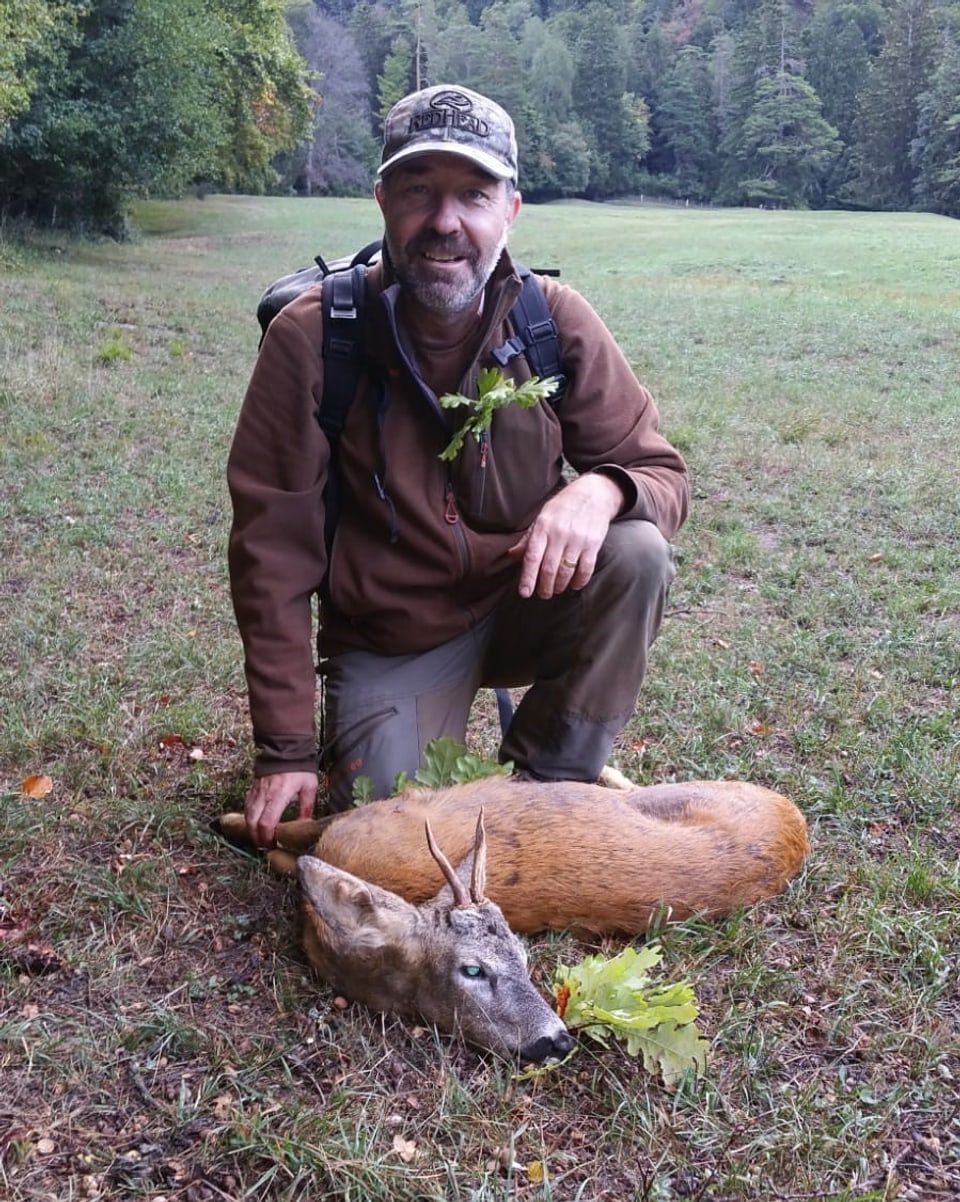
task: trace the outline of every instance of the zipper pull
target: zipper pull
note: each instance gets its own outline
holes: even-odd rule
[[[480,455],[479,466],[481,470],[485,469],[487,461],[487,455],[489,439],[489,435],[487,430],[482,430],[479,435],[480,449]]]
[[[445,487],[445,498],[444,519],[447,524],[453,525],[459,523],[459,514],[457,508],[452,484],[448,481]]]
[[[395,505],[386,490],[378,473],[374,472],[373,479],[378,498],[387,506],[390,516],[390,523],[389,542],[394,545],[399,539],[399,528]]]

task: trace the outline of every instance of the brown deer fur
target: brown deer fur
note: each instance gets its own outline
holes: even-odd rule
[[[780,892],[801,866],[809,850],[805,820],[794,804],[780,794],[743,782],[691,782],[632,788],[623,792],[584,782],[543,783],[496,776],[442,790],[415,790],[323,820],[281,823],[271,862],[278,871],[295,871],[297,854],[306,852],[418,905],[437,895],[445,880],[424,839],[424,822],[428,818],[437,842],[455,866],[472,854],[478,810],[483,807],[489,848],[486,895],[499,906],[513,931],[568,929],[594,934],[643,932],[659,916],[681,919],[696,914],[715,918]],[[226,833],[243,834],[243,816],[230,814],[221,822]]]

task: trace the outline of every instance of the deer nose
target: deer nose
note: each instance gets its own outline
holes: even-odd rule
[[[575,1041],[566,1029],[561,1029],[554,1034],[542,1036],[529,1045],[521,1049],[520,1056],[522,1061],[526,1062],[539,1063],[549,1059],[562,1059],[573,1049]]]

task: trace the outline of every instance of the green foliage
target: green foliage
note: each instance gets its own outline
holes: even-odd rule
[[[11,120],[29,106],[31,96],[37,85],[41,70],[54,55],[58,41],[72,29],[76,12],[69,4],[58,0],[0,0],[0,134]]]
[[[508,775],[512,770],[512,763],[501,764],[467,751],[464,745],[449,737],[441,737],[429,742],[424,750],[423,765],[415,774],[415,779],[418,784],[431,788],[442,788],[496,775]]]
[[[520,183],[527,200],[643,194],[706,202],[824,207],[847,204],[955,212],[958,186],[954,84],[949,59],[955,53],[957,6],[934,0],[833,0],[803,5],[780,0],[688,5],[559,0],[403,0],[292,0],[286,19],[297,32],[299,53],[284,22],[286,0],[118,0],[86,6],[72,0],[0,0],[0,188],[5,212],[46,223],[122,235],[133,196],[180,195],[196,184],[256,193],[287,189],[313,194],[350,195],[367,191],[376,166],[378,132],[386,109],[419,82],[461,82],[497,98],[514,116],[520,152]]]
[[[712,83],[710,71],[710,55],[698,47],[688,46],[678,53],[662,84],[659,109],[660,128],[672,147],[673,157],[673,171],[679,195],[694,198],[708,198],[715,185],[717,122],[712,101]]]
[[[221,0],[209,5],[195,0],[119,0],[82,11],[75,38],[59,42],[55,61],[38,73],[30,107],[11,123],[0,145],[0,187],[10,211],[43,223],[123,236],[131,199],[145,192],[179,194],[194,180],[213,179],[226,186],[262,190],[276,177],[269,163],[273,155],[305,137],[312,115],[301,59],[297,56],[276,0],[249,0],[240,6]]]
[[[402,35],[395,38],[384,64],[382,74],[378,76],[378,98],[379,106],[378,115],[382,123],[391,107],[412,89],[414,60],[412,48],[408,36]]]
[[[351,799],[353,804],[357,806],[367,804],[374,799],[374,784],[371,777],[364,775],[360,775],[353,780],[351,792]]]
[[[741,130],[741,153],[745,177],[740,186],[748,199],[770,199],[790,207],[801,207],[813,193],[818,183],[841,149],[837,133],[820,115],[820,101],[810,84],[800,76],[784,71],[757,82],[753,107]]]
[[[883,26],[884,46],[872,66],[858,104],[850,195],[860,204],[880,209],[907,209],[913,204],[915,171],[909,152],[917,133],[920,97],[928,89],[936,58],[936,12],[934,0],[903,0],[886,9]]]
[[[108,339],[99,346],[96,353],[96,358],[99,363],[107,365],[123,362],[129,362],[133,357],[133,351],[120,330],[111,330]]]
[[[534,377],[518,385],[512,380],[506,379],[498,368],[484,368],[479,374],[477,400],[458,394],[445,394],[438,399],[443,408],[467,407],[472,410],[463,425],[440,454],[440,459],[446,461],[453,460],[462,448],[468,434],[480,440],[491,427],[494,413],[497,409],[516,403],[522,408],[531,408],[556,392],[559,382],[554,376],[544,381]]]
[[[915,187],[916,198],[921,207],[960,218],[960,45],[955,37],[950,37],[944,49],[943,57],[930,82],[930,87],[918,98],[918,133],[911,146],[911,158],[918,171]]]
[[[444,788],[496,775],[509,775],[513,767],[512,763],[501,764],[468,751],[466,747],[453,738],[443,736],[430,741],[425,748],[421,767],[415,772],[412,783],[429,788]],[[365,804],[374,799],[374,787],[371,777],[361,775],[353,780],[352,799],[354,805]],[[394,782],[393,795],[399,795],[412,784],[407,773],[400,773]]]
[[[642,1055],[645,1069],[651,1073],[660,1073],[666,1086],[675,1087],[687,1072],[704,1073],[708,1046],[694,1022],[699,1012],[692,987],[688,983],[658,984],[651,973],[662,961],[661,949],[655,944],[638,950],[630,947],[611,959],[600,955],[588,956],[574,967],[558,966],[554,978],[554,993],[566,1025],[605,1045],[613,1038],[623,1040],[630,1056]]]

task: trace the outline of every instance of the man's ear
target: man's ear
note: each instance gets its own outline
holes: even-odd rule
[[[384,196],[383,181],[378,178],[374,184],[374,197],[381,211],[384,209]]]
[[[514,191],[512,198],[508,207],[508,225],[511,226],[518,216],[522,205],[522,194],[518,191]]]

